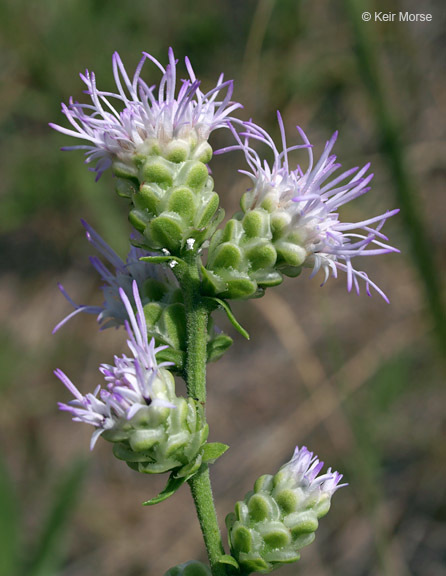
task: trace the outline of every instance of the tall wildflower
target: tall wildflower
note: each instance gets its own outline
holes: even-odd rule
[[[59,368],[55,373],[74,398],[58,405],[76,421],[92,425],[91,449],[100,436],[113,444],[114,455],[141,473],[171,473],[161,493],[144,504],[155,504],[171,496],[187,481],[190,485],[209,557],[210,568],[194,560],[172,567],[165,576],[225,576],[233,574],[267,573],[300,557],[300,550],[314,540],[319,519],[329,511],[332,496],[341,486],[342,475],[330,469],[322,473],[323,463],[305,447],[296,447],[293,458],[273,475],[263,475],[255,482],[254,487],[226,518],[231,554],[225,554],[214,507],[208,469],[229,447],[218,442],[207,443],[206,400],[206,364],[221,357],[233,340],[214,327],[212,313],[218,308],[225,310],[233,326],[245,337],[250,337],[236,320],[227,300],[261,296],[265,290],[281,283],[284,276],[297,277],[305,267],[323,274],[323,283],[340,272],[346,273],[349,292],[364,283],[368,294],[373,289],[387,300],[383,292],[356,264],[356,258],[395,252],[381,229],[397,209],[353,223],[342,221],[338,212],[343,205],[370,191],[369,165],[342,171],[332,151],[338,134],[334,134],[317,161],[305,132],[298,128],[302,143],[287,145],[282,117],[278,115],[282,146],[277,146],[269,134],[251,121],[245,123],[231,116],[241,105],[231,100],[233,84],[220,76],[214,88],[204,93],[187,57],[185,61],[187,77],[177,84],[177,62],[170,48],[166,67],[145,52],[131,78],[117,53],[112,57],[116,92],[100,91],[92,71],[81,75],[91,102],[61,105],[70,127],[51,124],[59,132],[84,142],[64,149],[85,150],[86,160],[98,177],[111,167],[117,194],[126,200],[132,231],[130,251],[124,260],[85,222],[87,239],[98,253],[89,260],[102,280],[103,305],[78,305],[59,287],[74,309],[55,329],[80,312],[95,314],[101,327],[124,325],[131,355],[114,356],[113,363],[99,365],[103,383],[91,393],[83,394]],[[241,210],[220,227],[224,216],[208,165],[214,153],[208,139],[217,128],[229,128],[235,143],[219,151],[243,150],[252,186],[241,198]],[[154,64],[162,76],[157,87],[141,79],[146,60]],[[291,152],[300,148],[308,154],[308,167],[291,167]],[[176,395],[174,373],[186,381],[187,399]],[[263,161],[256,145],[266,146],[273,160]]]

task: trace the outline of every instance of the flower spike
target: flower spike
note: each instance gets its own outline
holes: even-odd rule
[[[159,377],[160,369],[171,364],[166,362],[158,363],[156,359],[156,354],[167,347],[155,347],[154,340],[148,341],[146,323],[136,281],[133,281],[133,296],[136,303],[137,311],[136,316],[127,296],[122,288],[118,291],[129,318],[130,322],[126,321],[126,329],[129,338],[127,342],[134,358],[114,356],[114,365],[102,364],[99,369],[103,375],[106,382],[106,388],[97,387],[94,393],[83,396],[71,381],[60,369],[55,370],[55,374],[76,398],[68,403],[59,403],[59,409],[70,412],[73,416],[73,420],[88,423],[97,428],[92,438],[92,448],[102,433],[115,427],[120,421],[132,419],[139,410],[153,402],[166,406],[173,406],[167,401],[157,398],[152,398],[152,384],[155,378]]]
[[[63,147],[64,150],[85,150],[87,163],[96,163],[93,169],[97,174],[97,179],[116,161],[131,164],[135,156],[145,152],[154,139],[166,145],[173,139],[192,138],[197,146],[206,141],[213,130],[227,126],[231,113],[242,105],[231,101],[233,83],[220,77],[215,87],[207,93],[203,93],[189,60],[185,59],[189,79],[184,79],[176,97],[176,71],[177,61],[171,48],[168,55],[169,63],[165,69],[151,54],[144,53],[131,80],[119,55],[115,52],[112,59],[113,72],[117,93],[98,90],[95,74],[87,70],[80,77],[88,89],[84,92],[91,97],[91,104],[82,104],[70,98],[69,105],[62,104],[62,111],[70,124],[71,129],[52,123],[51,127],[64,134],[87,142],[82,145]],[[150,61],[163,73],[156,95],[154,86],[149,87],[140,77],[146,59]]]
[[[240,149],[244,152],[250,171],[242,171],[253,181],[253,188],[246,192],[242,200],[242,208],[245,214],[260,210],[269,213],[273,230],[273,243],[278,255],[276,268],[284,274],[296,275],[303,266],[312,268],[312,277],[322,269],[324,276],[322,286],[330,276],[337,277],[338,269],[346,273],[348,292],[354,287],[359,294],[359,280],[364,281],[369,296],[371,287],[388,302],[386,295],[364,272],[355,268],[351,261],[358,256],[371,256],[400,251],[386,243],[387,237],[380,231],[386,220],[398,213],[398,209],[388,211],[378,216],[354,223],[344,223],[339,219],[338,208],[368,192],[374,174],[367,174],[370,164],[360,168],[353,168],[335,176],[340,166],[332,152],[337,136],[336,131],[327,143],[319,160],[315,162],[311,144],[302,129],[297,127],[303,141],[302,145],[288,146],[282,117],[278,111],[278,120],[283,150],[278,149],[269,134],[251,121],[240,123],[243,129],[239,132],[231,126],[237,144],[219,152]],[[298,165],[293,171],[289,167],[288,153],[299,148],[306,148],[308,155],[308,167],[305,171]],[[273,152],[273,163],[262,162],[257,152],[253,147],[252,142],[262,142]]]
[[[298,560],[300,556],[300,550],[314,540],[319,520],[328,512],[333,494],[347,484],[340,484],[342,475],[329,469],[325,474],[319,475],[324,464],[305,447],[296,447],[292,459],[287,463],[274,475],[263,475],[255,482],[253,491],[248,492],[243,501],[237,502],[234,513],[228,515],[226,519],[232,556],[236,559],[243,573],[248,574],[252,572],[268,573],[284,564]]]

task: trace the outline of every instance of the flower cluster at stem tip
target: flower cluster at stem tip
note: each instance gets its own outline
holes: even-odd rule
[[[267,573],[283,564],[298,560],[300,556],[300,549],[314,541],[319,519],[326,515],[329,509],[332,495],[340,488],[347,484],[340,484],[342,475],[329,469],[326,473],[319,476],[324,464],[305,447],[296,448],[291,460],[274,475],[262,475],[255,483],[253,491],[248,492],[243,501],[237,502],[234,513],[228,515],[226,519],[232,553],[245,573],[256,572]]]
[[[359,292],[361,282],[370,296],[372,289],[388,301],[380,287],[353,264],[354,258],[396,252],[381,229],[397,209],[353,223],[341,221],[337,210],[370,190],[369,164],[344,171],[332,152],[338,133],[331,137],[317,161],[305,132],[297,126],[302,143],[288,145],[282,116],[277,112],[282,145],[278,147],[267,131],[251,121],[242,121],[232,114],[243,106],[232,100],[233,83],[220,76],[215,86],[204,93],[189,60],[185,59],[187,74],[177,89],[177,61],[169,48],[167,67],[145,52],[131,78],[117,53],[112,56],[116,93],[98,89],[94,72],[81,74],[90,103],[71,100],[61,108],[71,128],[50,124],[55,130],[84,142],[62,150],[83,150],[97,181],[107,169],[112,169],[116,191],[128,204],[128,218],[132,228],[129,252],[123,260],[91,226],[82,220],[88,241],[98,254],[89,259],[102,282],[102,305],[76,304],[61,284],[59,289],[74,309],[55,327],[54,332],[79,313],[94,314],[101,329],[124,326],[131,355],[115,356],[112,364],[101,364],[99,370],[105,382],[91,393],[83,394],[59,368],[54,372],[74,398],[58,406],[71,415],[74,421],[92,425],[91,450],[100,436],[113,444],[113,454],[139,473],[171,473],[165,491],[145,504],[161,502],[223,454],[228,446],[207,442],[208,430],[205,413],[205,363],[219,359],[233,341],[213,324],[212,313],[218,307],[224,308],[232,324],[244,335],[226,300],[254,298],[308,267],[313,277],[321,270],[324,282],[342,272],[346,274],[348,291]],[[314,539],[319,519],[328,512],[333,494],[341,487],[342,475],[330,469],[320,476],[324,464],[305,447],[297,447],[291,460],[274,475],[263,475],[226,520],[231,555],[221,555],[222,545],[217,543],[217,552],[209,552],[211,568],[193,560],[171,568],[165,576],[207,576],[220,572],[265,573],[299,558],[300,550]],[[235,151],[242,151],[249,169],[239,171],[250,178],[253,186],[242,195],[239,210],[220,227],[225,215],[208,166],[213,155]],[[234,143],[214,152],[208,141],[213,131],[224,127]],[[141,78],[145,62],[152,62],[162,75],[157,88]],[[308,156],[308,167],[290,167],[290,153],[301,148]],[[174,373],[185,379],[188,397],[176,395]],[[273,162],[263,161],[257,147],[265,146]],[[205,528],[207,511],[201,518],[204,533],[215,533],[214,528]]]
[[[67,128],[54,124],[49,125],[64,134],[87,141],[87,144],[65,147],[64,150],[85,149],[87,163],[94,163],[98,178],[112,164],[119,180],[126,177],[136,186],[121,195],[132,196],[134,207],[129,216],[132,222],[146,237],[146,248],[159,250],[167,246],[172,253],[196,239],[202,245],[215,229],[205,236],[195,233],[210,224],[212,217],[218,223],[215,192],[190,200],[191,192],[183,185],[196,181],[198,167],[190,168],[188,177],[175,178],[173,172],[187,160],[208,162],[213,155],[208,140],[212,130],[229,127],[237,143],[216,153],[239,149],[244,152],[250,171],[240,170],[251,178],[253,186],[242,198],[242,215],[235,215],[228,224],[234,223],[236,231],[223,248],[211,245],[208,265],[204,267],[204,275],[211,279],[210,295],[231,298],[259,296],[259,291],[281,282],[284,275],[297,276],[304,267],[312,269],[312,276],[322,269],[325,283],[330,275],[336,277],[339,271],[346,272],[348,291],[354,287],[359,294],[359,281],[365,282],[367,294],[372,287],[387,301],[384,292],[362,271],[355,268],[351,262],[355,257],[376,255],[399,251],[386,243],[387,239],[381,230],[386,220],[399,211],[395,210],[354,223],[341,222],[337,209],[369,191],[372,174],[367,174],[369,164],[334,175],[340,166],[332,152],[337,133],[328,141],[319,160],[314,162],[311,144],[302,129],[298,128],[303,144],[287,146],[282,118],[278,113],[282,144],[280,151],[267,131],[252,122],[244,122],[230,115],[242,105],[231,101],[233,84],[221,75],[214,89],[203,93],[189,60],[185,61],[188,74],[176,95],[176,61],[170,48],[167,68],[145,52],[131,80],[118,54],[113,54],[113,70],[117,94],[97,89],[95,74],[88,71],[81,75],[91,99],[90,105],[72,100],[61,108],[72,127]],[[143,65],[148,59],[163,73],[158,90],[141,79]],[[288,153],[298,148],[307,149],[309,158],[308,168],[289,169]],[[253,144],[260,141],[272,151],[275,161],[270,165],[261,159]],[[208,203],[205,214],[185,225],[184,212],[198,210],[198,205]],[[251,284],[238,290],[240,279],[245,279]],[[163,158],[164,164],[153,162],[153,158]],[[166,190],[166,184],[173,184],[173,192]],[[138,254],[129,254],[130,260],[135,260]],[[152,208],[155,201],[163,207]],[[163,206],[160,197],[168,198]],[[108,315],[104,310],[100,322]],[[177,235],[178,241],[170,242]]]

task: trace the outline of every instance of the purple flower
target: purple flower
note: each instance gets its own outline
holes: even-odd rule
[[[72,300],[60,283],[58,288],[75,310],[65,317],[54,329],[53,334],[73,317],[82,312],[96,315],[102,330],[109,327],[123,325],[128,316],[120,294],[121,288],[132,302],[133,298],[132,283],[136,281],[140,294],[142,294],[144,284],[148,278],[155,278],[167,284],[171,284],[173,289],[177,287],[176,279],[160,267],[140,260],[141,257],[147,256],[151,254],[139,248],[131,246],[130,250],[125,262],[115,252],[88,223],[82,220],[87,239],[97,251],[105,260],[108,266],[103,263],[101,259],[96,256],[90,257],[90,262],[105,283],[102,287],[104,302],[102,306],[79,305]]]
[[[144,406],[155,405],[174,407],[166,398],[153,395],[153,384],[156,379],[162,377],[160,370],[164,367],[172,364],[167,362],[157,364],[156,354],[168,346],[155,347],[154,338],[149,343],[147,335],[147,327],[136,280],[134,280],[132,286],[134,299],[137,311],[135,315],[129,299],[121,287],[119,291],[122,302],[126,310],[129,320],[124,323],[129,338],[127,342],[133,357],[122,356],[114,358],[114,365],[102,364],[99,369],[103,375],[106,383],[106,388],[97,387],[94,392],[82,395],[68,377],[59,369],[55,370],[55,374],[75,397],[69,403],[59,403],[59,408],[72,414],[74,421],[87,423],[93,425],[96,429],[93,433],[90,446],[92,450],[100,434],[132,419]]]
[[[304,144],[287,146],[282,118],[278,112],[283,151],[279,151],[269,134],[251,121],[242,123],[243,131],[239,134],[231,127],[238,144],[219,151],[224,152],[242,148],[251,171],[240,171],[250,177],[254,187],[246,193],[242,201],[242,207],[245,212],[261,207],[268,211],[282,232],[279,240],[294,245],[292,249],[300,251],[303,266],[313,268],[312,277],[321,269],[324,274],[324,285],[330,275],[336,278],[339,270],[347,273],[347,286],[349,291],[354,287],[359,295],[359,280],[364,281],[368,295],[372,286],[388,303],[387,298],[381,289],[369,279],[366,273],[353,267],[352,260],[358,256],[370,256],[400,251],[385,242],[389,239],[380,231],[386,220],[397,213],[398,209],[355,223],[344,223],[339,219],[338,208],[369,191],[373,174],[367,174],[369,163],[360,169],[356,167],[335,175],[341,166],[332,152],[337,136],[336,132],[328,142],[319,160],[314,162],[312,146],[304,132],[297,127]],[[290,170],[288,153],[299,148],[307,149],[309,164],[305,171],[298,165],[295,170]],[[274,158],[272,165],[262,160],[251,144],[252,141],[260,141],[273,151]]]
[[[325,493],[331,498],[335,491],[340,488],[348,484],[339,484],[343,476],[335,471],[333,472],[330,467],[325,474],[318,476],[324,465],[324,462],[320,461],[317,457],[304,446],[300,449],[297,445],[292,458],[288,463],[283,466],[281,470],[286,470],[291,473],[297,485],[310,491],[317,489],[321,492]]]
[[[181,81],[181,85],[176,96],[176,61],[171,47],[169,53],[169,63],[165,68],[151,55],[144,53],[131,80],[117,52],[113,56],[113,71],[117,94],[97,89],[95,73],[87,71],[80,75],[87,88],[86,92],[91,98],[91,104],[82,104],[71,99],[68,106],[62,103],[62,111],[73,128],[67,128],[51,123],[51,127],[63,133],[88,142],[82,145],[62,148],[66,150],[84,149],[87,157],[86,163],[96,162],[95,171],[98,179],[114,161],[131,162],[134,156],[145,152],[145,147],[155,139],[164,145],[175,138],[192,138],[197,146],[208,138],[212,130],[227,126],[229,114],[242,105],[231,101],[233,81],[224,81],[223,74],[219,77],[217,85],[207,93],[203,93],[188,58],[184,60],[189,77]],[[151,60],[163,74],[157,91],[154,86],[148,86],[140,77],[145,60]]]

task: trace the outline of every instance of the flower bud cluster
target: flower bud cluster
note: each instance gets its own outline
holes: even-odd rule
[[[387,300],[382,290],[362,271],[355,268],[351,261],[358,256],[371,256],[395,251],[381,231],[385,221],[399,210],[394,210],[356,223],[340,222],[337,208],[367,192],[373,175],[367,173],[369,165],[334,174],[341,167],[332,153],[337,134],[330,139],[318,161],[314,162],[311,143],[299,128],[303,144],[287,146],[282,118],[278,114],[282,143],[281,152],[266,131],[252,122],[242,122],[229,115],[242,105],[231,101],[233,85],[221,76],[213,90],[203,93],[188,58],[186,64],[188,75],[176,93],[176,61],[171,49],[166,68],[145,52],[131,80],[119,56],[113,55],[113,71],[117,90],[115,94],[97,89],[94,73],[87,72],[82,77],[92,104],[81,104],[72,100],[61,108],[72,127],[68,129],[52,124],[56,130],[88,143],[66,149],[85,149],[88,162],[94,162],[98,178],[108,167],[113,167],[118,193],[131,201],[130,221],[143,238],[142,247],[182,258],[187,250],[198,250],[211,238],[208,259],[202,270],[204,293],[210,297],[243,298],[260,296],[267,287],[279,284],[285,276],[298,276],[304,268],[312,268],[312,276],[323,271],[323,285],[330,276],[337,277],[339,270],[346,273],[348,290],[355,288],[359,294],[360,281],[364,282],[368,294],[372,288]],[[208,140],[212,131],[222,127],[230,128],[237,143],[217,152],[239,149],[244,152],[250,171],[243,171],[252,181],[253,186],[243,197],[241,203],[242,212],[231,219],[223,230],[216,230],[224,215],[206,165],[211,160],[213,152]],[[142,80],[141,73],[146,60],[152,61],[163,74],[157,92]],[[289,153],[300,148],[308,150],[309,165],[306,170],[289,167]],[[272,164],[262,161],[252,142],[261,142],[274,155]]]
[[[175,386],[172,374],[164,369],[152,383],[152,398],[158,402],[151,401],[147,406],[143,406],[130,420],[121,419],[114,427],[104,432],[103,437],[114,443],[113,452],[116,457],[127,462],[129,466],[137,471],[145,473],[162,473],[176,469],[176,477],[190,476],[200,467],[202,459],[202,449],[208,437],[208,427],[204,419],[203,408],[200,403],[191,398],[186,399],[175,395]]]
[[[330,275],[336,277],[339,270],[347,272],[347,286],[349,291],[354,287],[359,294],[359,279],[365,283],[367,294],[372,287],[387,301],[385,294],[363,271],[355,270],[351,260],[358,256],[369,256],[399,251],[385,243],[387,239],[380,230],[388,218],[396,214],[396,210],[356,223],[341,223],[336,211],[339,207],[367,192],[373,174],[367,175],[369,164],[360,169],[354,168],[333,177],[340,166],[331,152],[337,137],[336,132],[327,144],[318,162],[314,166],[312,147],[303,131],[299,129],[304,144],[287,147],[284,128],[280,114],[278,114],[283,150],[279,151],[271,137],[265,130],[251,122],[242,123],[243,131],[239,133],[232,128],[237,144],[219,151],[224,152],[239,149],[243,151],[251,171],[243,171],[252,181],[253,186],[241,198],[242,212],[229,221],[224,232],[217,231],[211,240],[208,262],[204,273],[208,291],[211,295],[232,298],[257,297],[265,287],[279,284],[284,276],[297,277],[304,267],[313,269],[312,276],[322,269],[324,276],[323,285]],[[292,171],[289,166],[288,153],[300,148],[306,149],[309,157],[309,168],[304,172],[299,165]],[[271,165],[262,161],[252,145],[252,141],[259,141],[271,149],[274,159]]]
[[[201,146],[204,152],[199,159],[187,159],[179,154],[172,160],[170,156],[164,157],[157,145],[141,160],[141,164],[130,181],[127,190],[133,206],[129,214],[130,221],[136,230],[142,234],[144,246],[150,250],[157,250],[174,255],[181,255],[184,250],[191,249],[195,244],[200,245],[213,232],[223,216],[223,211],[219,207],[219,196],[214,190],[214,184],[205,163],[213,155],[210,146],[206,144],[207,149]],[[115,171],[121,178],[118,183],[122,182],[122,173]],[[121,187],[120,194],[124,194]]]
[[[282,276],[275,268],[277,260],[277,251],[273,243],[270,214],[263,210],[254,210],[244,214],[240,213],[228,221],[224,229],[217,230],[211,239],[206,267],[202,268],[204,289],[207,293],[229,299],[246,298],[262,295],[265,288],[277,285],[282,282]]]
[[[60,403],[58,407],[73,414],[73,420],[87,423],[95,427],[91,443],[92,449],[100,435],[114,444],[114,454],[134,469],[146,473],[160,473],[174,470],[177,477],[186,477],[194,473],[201,465],[203,448],[207,439],[208,429],[201,404],[193,399],[176,397],[174,379],[168,368],[169,362],[158,363],[157,356],[164,347],[155,348],[154,340],[148,341],[146,321],[136,281],[133,281],[133,295],[137,311],[136,316],[124,291],[120,288],[120,295],[130,320],[124,323],[129,337],[128,344],[134,358],[115,357],[113,365],[101,364],[100,369],[107,385],[102,389],[99,385],[93,394],[82,395],[62,371],[57,370],[56,374],[75,397],[69,404]]]
[[[98,90],[94,73],[87,71],[82,77],[92,104],[81,104],[70,99],[69,105],[62,104],[62,110],[73,128],[68,129],[51,123],[53,128],[65,134],[87,141],[86,145],[68,147],[67,150],[86,149],[87,163],[96,162],[94,169],[99,176],[111,166],[117,179],[116,188],[119,195],[129,198],[132,204],[129,217],[135,229],[143,234],[145,247],[151,250],[164,250],[176,256],[195,243],[201,244],[214,230],[224,215],[218,208],[220,199],[213,189],[213,181],[206,166],[212,157],[212,149],[207,140],[213,130],[227,126],[228,115],[242,105],[231,101],[233,81],[224,81],[222,74],[215,87],[206,94],[200,90],[200,86],[188,58],[185,62],[189,77],[183,81],[176,95],[176,61],[171,48],[166,69],[149,54],[144,53],[131,81],[118,54],[113,55],[113,71],[117,90],[115,94]],[[147,85],[140,77],[145,60],[151,60],[163,74],[156,96],[154,88]]]
[[[328,512],[332,495],[339,488],[342,475],[329,469],[327,473],[318,477],[323,465],[306,447],[297,448],[291,460],[274,475],[262,475],[256,482],[253,490],[246,495],[243,501],[236,502],[235,511],[226,518],[232,555],[237,561],[243,573],[247,574],[253,572],[267,573],[283,564],[293,562],[300,558],[300,549],[313,542],[318,525],[318,520]]]

